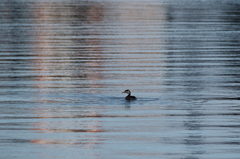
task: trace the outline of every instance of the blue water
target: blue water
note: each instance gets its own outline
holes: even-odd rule
[[[74,1],[70,0],[11,1],[3,0],[0,4],[0,111],[0,158],[25,158],[87,158],[101,159],[114,158],[119,159],[126,158],[213,159],[240,159],[240,153],[240,61],[240,45],[239,41],[240,33],[240,2],[233,0],[216,1],[158,0],[143,1],[107,0]],[[125,101],[126,94],[121,93],[126,89],[130,89],[133,95],[137,97],[136,101]]]

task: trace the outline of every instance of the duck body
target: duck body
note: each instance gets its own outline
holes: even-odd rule
[[[131,94],[130,90],[126,89],[128,90],[126,90],[123,92],[121,93],[128,93],[128,94],[125,98],[125,100],[129,100],[127,101],[132,100],[136,100],[137,99],[135,96],[131,96]]]

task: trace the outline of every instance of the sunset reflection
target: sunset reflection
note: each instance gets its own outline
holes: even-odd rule
[[[79,145],[86,148],[91,148],[91,146],[97,145],[101,143],[103,141],[95,140],[88,141],[82,140],[53,140],[49,139],[51,140],[41,139],[42,140],[35,139],[37,140],[32,140],[29,142],[36,144],[47,145],[51,144],[66,145]]]
[[[103,9],[101,3],[80,3],[76,6],[68,6],[64,3],[54,3],[54,11],[52,2],[44,2],[42,8],[35,7],[34,10],[36,17],[36,21],[38,24],[36,29],[37,31],[33,33],[34,38],[36,39],[34,43],[35,47],[35,55],[38,57],[31,61],[33,61],[35,68],[34,70],[38,73],[39,78],[35,79],[38,81],[66,81],[66,83],[59,85],[59,82],[52,82],[50,85],[43,82],[38,82],[36,87],[42,89],[56,88],[77,87],[81,88],[86,86],[84,83],[83,87],[80,82],[75,85],[69,85],[67,81],[75,79],[91,81],[91,85],[88,87],[103,87],[95,81],[102,80],[101,67],[102,63],[99,59],[103,58],[101,54],[101,49],[99,40],[101,40],[95,36],[99,32],[90,30],[86,31],[86,26],[85,22],[91,25],[101,22]],[[58,28],[69,28],[67,32]],[[94,37],[86,40],[85,36]],[[65,12],[59,16],[58,12]],[[56,9],[56,4],[60,8]],[[93,70],[98,67],[97,71]],[[51,22],[55,20],[55,24]],[[87,46],[95,46],[93,47],[85,47]],[[64,10],[60,9],[64,7]]]
[[[88,87],[100,88],[103,86],[98,84],[97,80],[102,80],[101,67],[101,60],[97,60],[103,58],[101,53],[100,40],[95,35],[100,34],[95,30],[90,30],[86,31],[86,23],[93,25],[102,21],[103,11],[102,5],[99,3],[80,3],[77,6],[73,5],[68,6],[67,3],[58,3],[44,2],[41,7],[34,7],[34,13],[36,16],[36,22],[37,24],[33,30],[37,30],[31,35],[36,39],[34,42],[34,57],[32,61],[34,65],[34,70],[39,75],[37,75],[35,88],[39,89],[37,96],[41,96],[34,101],[42,104],[42,106],[50,104],[63,104],[69,101],[65,98],[56,98],[47,96],[55,89],[59,89],[64,93],[64,89],[73,88],[86,88],[86,83],[77,82],[83,80],[89,83]],[[59,112],[54,109],[45,109],[39,108],[34,109],[34,113],[39,117],[39,120],[50,119],[43,122],[36,122],[31,130],[41,134],[56,133],[73,133],[73,136],[77,136],[81,134],[88,135],[86,134],[106,132],[101,128],[101,121],[89,119],[87,121],[80,118],[77,119],[73,118],[71,119],[72,114],[65,112]],[[49,140],[45,139],[39,139],[31,140],[31,143],[42,144],[83,144],[90,145],[99,144],[100,140],[98,136],[92,136],[91,140],[76,140],[54,139]],[[71,122],[65,122],[60,118],[66,119],[67,115]],[[69,83],[70,79],[75,79],[77,83]],[[97,113],[92,111],[86,114],[94,114]],[[61,28],[70,28],[66,31],[59,28]],[[87,36],[94,37],[89,39],[84,38]],[[56,116],[58,117],[57,121],[53,120]],[[64,13],[59,15],[60,12]]]

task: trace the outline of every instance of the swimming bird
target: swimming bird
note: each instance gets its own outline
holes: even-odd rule
[[[128,90],[126,90],[123,92],[121,93],[128,93],[128,95],[124,98],[127,100],[135,100],[138,99],[134,96],[131,96],[131,94],[130,90],[126,89]]]

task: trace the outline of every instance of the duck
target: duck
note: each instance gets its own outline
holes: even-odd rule
[[[123,92],[121,93],[127,93],[128,95],[124,98],[127,100],[134,100],[138,99],[134,96],[131,96],[131,94],[130,90],[126,89],[128,90],[126,90]]]

